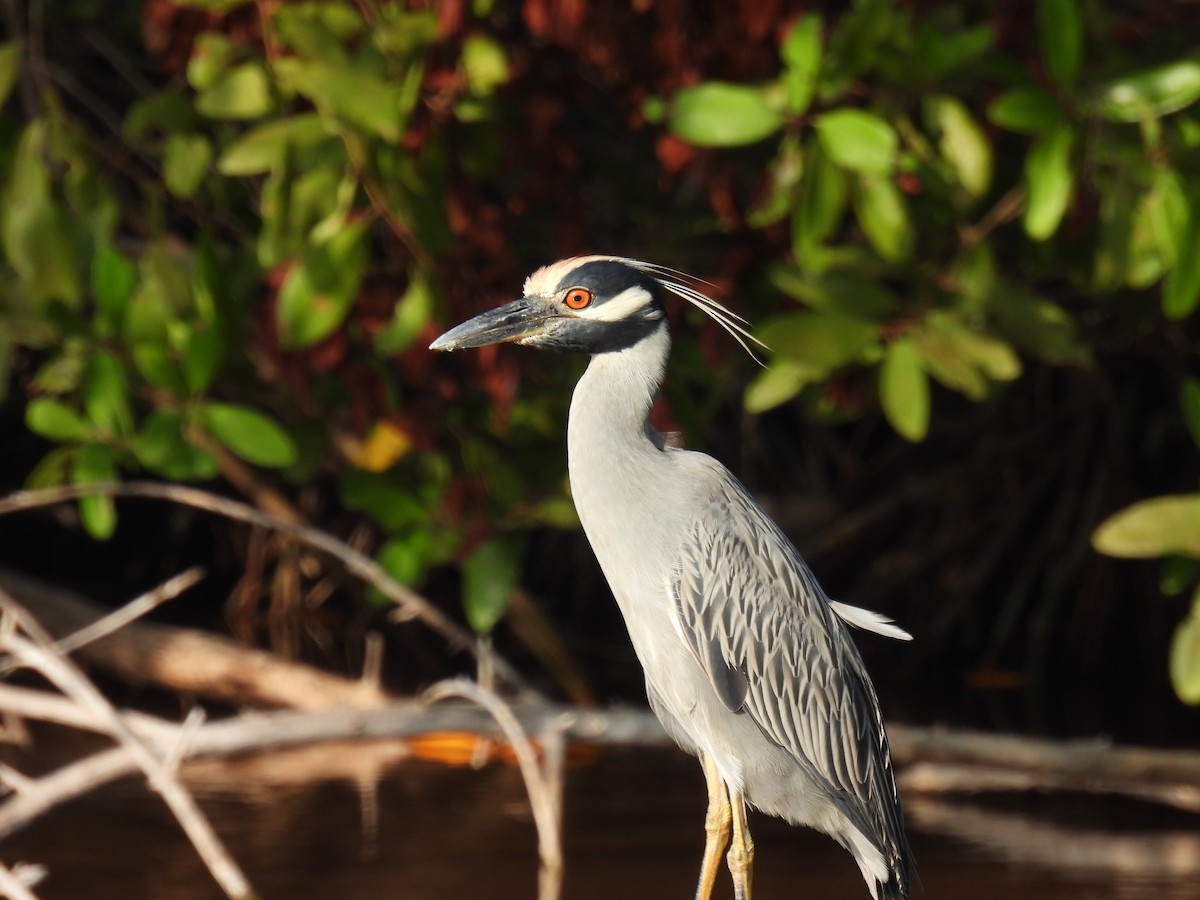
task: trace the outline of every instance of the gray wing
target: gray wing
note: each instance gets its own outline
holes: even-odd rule
[[[810,570],[788,540],[731,474],[713,460],[712,494],[684,541],[673,590],[683,633],[727,708],[749,715],[769,739],[788,751],[858,828],[894,860],[905,845],[895,782],[877,699],[846,625],[834,614]]]

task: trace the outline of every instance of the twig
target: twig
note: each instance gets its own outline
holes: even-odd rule
[[[255,896],[249,883],[191,796],[168,768],[133,732],[119,714],[73,662],[55,648],[52,640],[23,607],[0,589],[0,604],[6,615],[14,619],[32,640],[15,633],[7,636],[5,643],[10,652],[34,668],[65,694],[95,716],[145,774],[152,788],[162,796],[223,891],[231,898],[247,898]]]
[[[30,885],[35,884],[44,876],[45,871],[41,866],[19,865],[15,871],[0,863],[0,894],[10,900],[38,900]]]
[[[539,900],[557,900],[560,894],[562,873],[561,826],[558,813],[561,803],[553,796],[552,787],[538,762],[537,755],[526,732],[510,707],[495,693],[465,679],[458,679],[433,685],[424,695],[427,700],[434,702],[449,697],[458,697],[469,700],[483,708],[494,718],[512,747],[520,769],[530,801],[537,831],[541,866],[539,876]]]
[[[186,591],[204,578],[205,570],[197,566],[171,578],[157,587],[141,595],[110,614],[58,641],[57,646],[61,653],[70,653],[112,633]]]
[[[455,649],[478,657],[479,651],[474,635],[455,623],[423,597],[392,578],[377,563],[328,534],[309,526],[288,522],[247,505],[197,489],[178,485],[143,482],[117,484],[79,484],[34,491],[18,491],[0,500],[0,515],[33,509],[87,496],[110,496],[154,498],[196,508],[282,533],[338,559],[351,574],[370,583],[411,617],[419,619],[448,642]],[[512,685],[525,688],[525,682],[511,665],[498,655],[492,654],[491,662],[499,676]]]

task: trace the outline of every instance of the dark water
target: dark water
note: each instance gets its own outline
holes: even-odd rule
[[[500,762],[477,769],[399,758],[395,744],[320,747],[235,761],[195,763],[185,767],[187,782],[263,898],[535,898],[536,835],[518,770]],[[991,803],[907,798],[909,824],[924,894],[928,898],[1067,900],[1200,898],[1200,817],[1094,798],[1045,800],[1019,795]],[[703,841],[704,787],[695,762],[674,750],[614,750],[568,769],[565,802],[565,898],[690,898]],[[62,898],[193,900],[222,896],[159,800],[133,779],[58,810],[2,847],[3,860],[42,863],[51,874],[37,889],[43,900]],[[825,837],[756,815],[751,822],[757,844],[755,898],[869,898],[850,856]],[[726,880],[720,897],[732,894]]]

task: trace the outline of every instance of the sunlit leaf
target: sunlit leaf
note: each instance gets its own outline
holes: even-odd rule
[[[114,248],[100,245],[96,250],[92,260],[91,277],[91,291],[103,320],[110,332],[119,329],[124,318],[125,310],[138,281],[138,272],[135,264]]]
[[[808,384],[814,380],[811,369],[793,360],[778,358],[773,360],[759,372],[746,388],[743,400],[746,410],[752,413],[759,413],[775,407],[792,399]]]
[[[914,236],[906,202],[903,195],[890,178],[862,176],[855,194],[855,208],[859,222],[872,246],[885,260],[896,263],[905,259],[912,253]]]
[[[998,126],[1017,133],[1039,134],[1049,130],[1062,120],[1063,111],[1052,95],[1038,88],[1025,87],[1012,89],[1000,95],[987,108],[988,119]]]
[[[514,535],[489,539],[482,544],[463,562],[463,605],[468,622],[478,634],[485,635],[491,632],[506,610],[509,597],[517,585],[520,574],[523,554],[523,541]]]
[[[259,63],[247,62],[217,76],[210,85],[196,97],[195,106],[200,114],[213,119],[246,120],[266,115],[272,109],[272,98],[266,73]]]
[[[948,162],[960,184],[971,197],[979,197],[986,193],[991,183],[992,173],[992,152],[991,145],[983,131],[962,102],[954,98],[943,96],[928,101],[932,117],[940,134],[939,147],[943,158]]]
[[[1135,122],[1143,119],[1164,116],[1185,108],[1200,99],[1200,61],[1188,59],[1162,65],[1110,82],[1100,95],[1099,110],[1109,120],[1119,122]]]
[[[404,585],[413,585],[419,582],[432,560],[431,542],[427,532],[418,530],[401,538],[394,538],[386,541],[375,559],[383,569],[394,579]]]
[[[358,291],[366,259],[365,222],[346,225],[331,238],[310,248],[304,257],[292,267],[280,288],[276,313],[281,339],[285,346],[295,348],[308,346],[328,336],[342,323]]]
[[[25,421],[29,430],[49,440],[60,442],[79,440],[89,433],[89,426],[80,415],[59,401],[49,398],[34,398],[26,407]]]
[[[205,136],[198,134],[174,133],[168,137],[164,152],[163,167],[163,179],[168,189],[173,195],[183,198],[191,197],[203,182],[208,173],[213,154],[212,145]]]
[[[1025,163],[1026,203],[1023,220],[1026,233],[1035,240],[1047,240],[1056,231],[1066,211],[1073,187],[1073,173],[1070,159],[1073,142],[1073,132],[1067,125],[1056,127],[1036,142],[1027,154]]]
[[[390,421],[380,420],[374,424],[361,444],[350,456],[350,461],[359,468],[369,472],[380,473],[388,470],[412,449],[412,441],[407,433]]]
[[[1176,553],[1200,558],[1200,493],[1162,496],[1140,501],[1110,516],[1092,533],[1092,544],[1097,551],[1112,556],[1130,558],[1152,558]]]
[[[876,323],[844,314],[819,312],[799,312],[763,324],[758,330],[759,337],[769,346],[777,359],[785,359],[797,366],[813,381],[822,378],[836,369],[861,359],[878,341],[878,327]]]
[[[74,457],[73,481],[82,484],[109,483],[117,480],[117,470],[110,448],[96,443],[85,443],[78,448]],[[116,526],[116,511],[112,496],[83,496],[79,501],[80,517],[85,530],[96,540],[107,540],[114,533]]]
[[[800,115],[808,110],[815,91],[822,55],[823,18],[816,12],[805,15],[797,20],[782,42],[780,50],[784,66],[782,81],[786,90],[788,111],[794,115]]]
[[[793,250],[798,260],[811,264],[812,251],[834,233],[844,216],[848,197],[847,174],[833,163],[817,144],[809,155],[802,181],[802,195],[792,218],[792,236]]]
[[[1074,81],[1079,71],[1083,53],[1083,24],[1076,0],[1038,0],[1037,13],[1037,29],[1042,58],[1049,73],[1060,85],[1067,86]]]
[[[698,146],[729,147],[755,143],[775,133],[783,124],[783,115],[768,99],[762,88],[744,85],[713,81],[686,88],[674,95],[670,105],[668,126],[672,132],[685,140]]]
[[[310,146],[330,137],[330,131],[319,114],[314,112],[307,112],[268,122],[250,129],[242,134],[221,153],[216,167],[223,175],[238,176],[264,174],[282,163],[289,147],[298,148]]]
[[[1171,641],[1169,652],[1169,669],[1172,685],[1181,701],[1192,706],[1200,705],[1200,598],[1198,598],[1190,615],[1177,626]]]
[[[468,89],[472,95],[479,97],[488,97],[499,87],[508,81],[510,75],[507,58],[503,46],[493,38],[482,34],[476,34],[467,38],[463,45],[461,63],[466,79]]]
[[[833,162],[845,168],[865,174],[881,176],[890,174],[893,169],[898,142],[896,132],[888,122],[873,112],[856,108],[841,108],[818,116],[814,124],[822,146]]]
[[[123,364],[108,351],[96,350],[88,363],[84,376],[82,393],[84,409],[88,420],[100,431],[114,435],[124,435],[133,431],[133,418],[128,381]]]
[[[248,407],[229,403],[209,402],[200,407],[200,420],[206,430],[232,452],[248,462],[265,467],[280,468],[288,466],[295,462],[297,454],[295,445],[288,433],[277,423],[265,415]]]
[[[1186,226],[1179,238],[1179,249],[1174,266],[1168,273],[1164,282],[1162,303],[1163,313],[1170,319],[1183,319],[1192,313],[1200,301],[1200,201],[1193,201],[1189,209]]]
[[[392,143],[398,142],[403,134],[404,107],[401,87],[382,77],[347,64],[310,61],[295,58],[276,61],[275,70],[282,81],[313,102],[323,115],[341,120]]]
[[[888,421],[899,435],[912,442],[918,442],[924,439],[928,431],[931,404],[929,380],[921,365],[918,353],[909,339],[901,338],[888,345],[881,365],[879,386],[881,407]]]
[[[414,270],[410,275],[409,285],[404,294],[396,303],[391,320],[375,335],[374,344],[376,352],[386,355],[398,353],[411,346],[421,331],[430,321],[436,296],[428,277],[422,271]]]

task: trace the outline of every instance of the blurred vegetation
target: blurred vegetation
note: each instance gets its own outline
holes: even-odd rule
[[[139,476],[225,484],[261,502],[264,490],[327,523],[343,511],[368,520],[376,556],[401,581],[420,586],[436,567],[459,566],[466,619],[483,634],[495,627],[542,529],[574,527],[560,446],[569,386],[579,363],[491,350],[435,362],[424,347],[442,328],[512,294],[530,268],[574,252],[624,252],[694,270],[749,315],[772,352],[741,398],[763,438],[819,427],[841,461],[868,445],[905,466],[877,471],[903,512],[904,477],[937,465],[904,449],[981,420],[1002,437],[1014,419],[1005,397],[1052,394],[1070,406],[1074,371],[1112,402],[1131,355],[1150,359],[1154,387],[1115,411],[1200,437],[1196,312],[1200,294],[1200,17],[1188,5],[1049,0],[1011,5],[903,2],[615,5],[530,0],[417,3],[154,0],[115,7],[95,0],[43,0],[11,14],[0,56],[0,387],[44,446],[37,467],[2,477],[31,487]],[[1165,556],[1164,590],[1194,597],[1171,646],[1170,674],[1180,698],[1200,704],[1200,494],[1174,495],[1120,514],[1096,533],[1096,549],[1117,556]],[[925,574],[962,534],[1037,539],[1024,515],[1055,522],[1077,545],[1116,504],[1098,500],[1106,470],[1073,460],[1066,526],[1040,506],[1003,519],[981,489],[982,462],[934,493],[962,517],[897,524],[877,541],[921,540]],[[728,342],[708,330],[678,345],[665,416],[693,431],[729,418],[729,378],[745,371]],[[1000,586],[991,611],[914,612],[937,620],[969,619],[970,665],[991,664],[1029,606],[1021,591],[1076,591],[1094,564],[1045,550],[1039,575]],[[101,541],[120,527],[111,499],[82,500],[79,523]],[[999,537],[964,552],[992,559],[942,591],[994,588]],[[1199,453],[1143,480],[1195,488]],[[1032,454],[1076,444],[1051,414]],[[1069,565],[1073,590],[1043,570]],[[875,579],[893,589],[916,578]],[[901,441],[879,435],[885,420]]]

